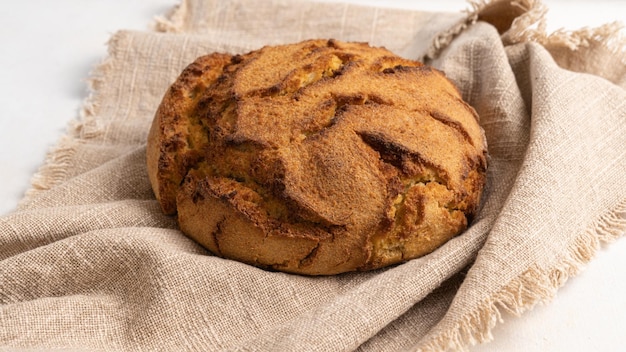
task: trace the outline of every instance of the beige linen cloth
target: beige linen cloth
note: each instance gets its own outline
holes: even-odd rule
[[[87,100],[81,118],[73,124],[33,180],[33,186],[16,211],[0,219],[0,350],[213,351],[424,351],[467,348],[491,338],[490,331],[505,311],[520,314],[538,302],[546,301],[593,256],[601,243],[619,238],[626,229],[626,66],[623,60],[624,40],[617,38],[617,25],[545,35],[544,6],[536,0],[477,2],[467,13],[430,13],[290,0],[185,0],[170,14],[157,20],[153,30],[143,32],[119,31],[110,40],[110,56],[93,72],[93,94]],[[267,271],[213,256],[178,231],[175,219],[161,214],[145,173],[145,141],[150,122],[163,94],[184,67],[200,55],[215,51],[243,52],[266,45],[320,37],[369,42],[440,68],[458,85],[465,99],[477,109],[488,140],[490,161],[483,206],[470,228],[430,255],[384,270],[327,277],[307,277]]]

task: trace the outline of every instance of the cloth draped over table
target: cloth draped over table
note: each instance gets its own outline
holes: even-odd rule
[[[375,351],[464,349],[492,338],[490,332],[505,311],[520,314],[540,301],[546,301],[594,255],[600,244],[620,237],[626,229],[626,67],[618,25],[546,35],[543,6],[538,0],[475,2],[467,13],[433,13],[351,5],[287,0],[256,2],[248,0],[184,0],[171,14],[158,18],[152,31],[119,31],[110,38],[109,55],[91,77],[92,94],[86,101],[80,119],[71,125],[33,180],[33,186],[16,211],[0,218],[0,350],[132,350]],[[488,179],[482,207],[468,230],[430,255],[379,271],[320,277],[308,277],[268,271],[213,256],[178,231],[175,219],[162,214],[151,190],[145,168],[145,140],[152,118],[163,94],[184,67],[200,55],[216,51],[241,53],[267,45],[299,41],[310,38],[333,38],[346,41],[366,41],[439,68],[457,84],[465,100],[477,110],[490,148]]]

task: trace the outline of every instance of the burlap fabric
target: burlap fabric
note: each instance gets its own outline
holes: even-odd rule
[[[17,211],[0,219],[0,350],[127,350],[374,351],[462,349],[490,338],[490,331],[504,311],[519,313],[550,297],[593,256],[600,243],[621,236],[626,228],[626,72],[614,26],[548,36],[543,32],[541,4],[533,1],[506,1],[476,4],[469,13],[439,14],[284,0],[257,2],[242,0],[186,0],[171,14],[158,20],[154,30],[143,32],[119,31],[110,40],[110,56],[93,72],[93,95],[87,100],[81,119],[71,126],[33,181],[33,187]],[[481,211],[468,231],[428,256],[383,270],[326,277],[306,277],[266,271],[212,256],[177,230],[175,219],[162,215],[150,189],[145,166],[145,140],[151,119],[164,92],[182,68],[198,56],[213,51],[241,52],[267,45],[316,37],[364,41],[384,46],[404,56],[423,60],[445,71],[479,113],[488,140],[490,155],[488,182]]]

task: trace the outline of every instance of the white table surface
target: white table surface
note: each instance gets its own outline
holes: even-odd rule
[[[78,111],[87,93],[86,79],[91,69],[106,56],[106,43],[111,34],[120,29],[145,30],[153,17],[165,13],[177,0],[55,0],[19,0],[5,3],[0,14],[0,170],[0,216],[12,211],[29,186],[31,177],[42,164],[46,154],[62,136],[69,121],[78,118]],[[504,314],[505,323],[497,325],[493,332],[494,342],[476,347],[477,351],[611,351],[626,350],[626,247],[626,239],[622,238],[608,246],[603,246],[596,256],[577,277],[570,279],[549,304],[539,305],[519,318]],[[626,23],[626,0],[580,1],[544,0],[548,8],[548,27],[550,31],[560,28],[575,29],[584,26],[594,26],[617,20]],[[398,0],[345,0],[355,3],[428,10],[460,11],[469,7],[464,0],[424,1]]]

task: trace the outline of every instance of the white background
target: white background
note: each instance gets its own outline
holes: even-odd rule
[[[30,184],[30,178],[44,162],[45,156],[64,133],[69,120],[78,119],[78,111],[87,93],[86,79],[92,68],[106,56],[106,41],[118,29],[146,30],[154,16],[164,14],[177,0],[22,0],[5,2],[0,15],[0,193],[0,216],[13,210]],[[493,332],[495,341],[478,347],[478,351],[610,351],[623,350],[626,343],[626,239],[622,238],[601,249],[594,260],[576,277],[569,280],[549,304],[539,305],[519,318],[504,314],[505,323],[497,325]],[[584,26],[594,26],[618,20],[626,24],[626,1],[615,0],[591,1],[544,0],[548,8],[548,31],[560,28],[574,29]],[[460,11],[469,7],[464,0],[426,1],[396,0],[345,0],[353,3],[426,10]]]

